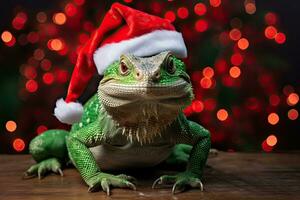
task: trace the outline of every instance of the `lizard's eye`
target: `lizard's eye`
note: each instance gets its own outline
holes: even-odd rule
[[[120,63],[119,70],[122,75],[126,75],[127,74],[129,70],[127,66],[124,61],[121,61]]]
[[[170,74],[174,74],[176,70],[176,68],[174,64],[174,60],[171,55],[167,60],[166,67],[167,72]]]

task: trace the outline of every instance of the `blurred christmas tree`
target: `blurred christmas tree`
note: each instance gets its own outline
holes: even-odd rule
[[[287,72],[289,66],[276,53],[276,49],[285,44],[286,36],[281,29],[279,16],[272,12],[257,12],[255,0],[236,1],[222,0],[192,1],[188,4],[182,1],[142,1],[124,0],[123,3],[144,11],[167,18],[183,33],[189,52],[189,57],[185,61],[192,79],[196,98],[190,106],[185,110],[185,114],[193,120],[198,121],[212,132],[212,139],[214,147],[229,151],[242,150],[258,150],[262,149],[267,152],[272,151],[279,139],[283,138],[282,144],[286,144],[290,138],[282,135],[286,128],[295,126],[298,119],[298,112],[295,106],[299,100],[299,96],[292,85],[284,85],[281,75]],[[98,25],[113,1],[79,0],[71,0],[57,3],[57,7],[34,13],[21,7],[16,7],[10,26],[1,32],[2,43],[0,47],[1,71],[0,89],[4,95],[1,99],[1,126],[4,133],[0,135],[0,152],[26,152],[29,142],[35,135],[40,134],[49,128],[70,128],[59,123],[52,114],[56,99],[64,96],[67,90],[68,82],[79,50]],[[94,83],[86,92],[85,96],[80,100],[84,101],[95,92],[99,77],[95,77]],[[282,145],[285,149],[288,145]]]

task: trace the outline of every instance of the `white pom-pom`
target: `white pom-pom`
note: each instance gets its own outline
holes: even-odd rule
[[[71,124],[78,122],[80,122],[83,112],[83,106],[79,103],[72,102],[68,103],[66,103],[62,98],[57,100],[55,109],[54,110],[54,114],[58,120],[62,122],[62,123]]]

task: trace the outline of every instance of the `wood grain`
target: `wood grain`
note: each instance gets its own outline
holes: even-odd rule
[[[105,199],[140,199],[153,199],[158,200],[162,199],[181,200],[201,199],[202,200],[210,199],[214,200],[257,199],[300,199],[300,153],[278,153],[274,154],[244,153],[226,153],[220,152],[217,157],[209,159],[205,172],[204,182],[205,191],[193,190],[177,195],[171,195],[171,188],[155,189],[151,189],[151,184],[156,178],[165,173],[174,173],[174,171],[170,172],[158,168],[141,170],[130,171],[127,173],[134,176],[138,179],[137,186],[137,191],[121,189],[112,189],[112,196],[108,197],[102,191],[93,193],[87,193],[87,187],[82,181],[78,173],[74,168],[64,170],[65,177],[62,177],[52,174],[41,180],[36,179],[22,180],[22,173],[34,162],[29,155],[0,155],[0,199],[17,200],[21,199],[24,200],[28,199],[32,200],[55,199],[63,200],[76,199],[100,200]]]

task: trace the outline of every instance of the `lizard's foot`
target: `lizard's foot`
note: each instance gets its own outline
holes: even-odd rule
[[[42,179],[48,171],[49,172],[53,172],[62,176],[63,176],[63,173],[61,169],[61,163],[55,158],[51,158],[46,160],[45,160],[31,166],[24,174],[23,178],[25,179],[32,178],[38,176],[39,179]]]
[[[200,188],[201,191],[203,191],[203,185],[200,179],[195,174],[186,171],[186,172],[181,173],[174,175],[166,175],[162,176],[154,181],[152,188],[154,189],[156,185],[168,185],[172,184],[173,186],[172,190],[172,194],[174,194],[182,192],[188,188],[186,187],[199,188]]]
[[[129,188],[133,190],[136,190],[135,184],[131,183],[137,180],[133,177],[122,174],[118,175],[114,175],[100,172],[88,180],[89,189],[88,190],[89,192],[93,192],[99,189],[102,189],[109,197],[111,188],[115,187],[116,188]]]

